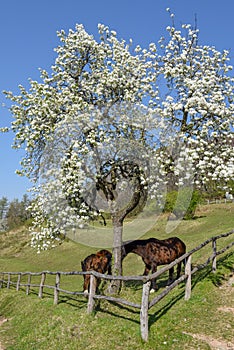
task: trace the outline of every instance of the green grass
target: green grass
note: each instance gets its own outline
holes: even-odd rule
[[[192,337],[191,334],[202,334],[228,343],[233,341],[233,313],[219,310],[223,307],[233,308],[234,288],[226,284],[227,279],[234,269],[234,254],[233,249],[218,259],[218,269],[215,275],[210,272],[210,266],[193,276],[192,283],[192,295],[190,301],[184,302],[184,284],[180,285],[150,310],[149,315],[150,332],[148,344],[141,341],[139,321],[139,310],[103,301],[98,303],[94,315],[86,315],[87,300],[81,296],[71,298],[65,295],[61,295],[57,306],[53,306],[53,291],[46,288],[43,300],[37,297],[38,290],[33,288],[27,297],[23,286],[18,293],[13,286],[9,290],[5,288],[0,289],[0,320],[7,318],[8,322],[3,323],[0,327],[0,341],[7,350],[54,350],[93,349],[97,350],[105,348],[113,349],[154,350],[211,349],[209,342]],[[0,244],[1,248],[0,265],[0,271],[40,271],[44,270],[59,271],[67,271],[80,270],[80,262],[85,256],[97,250],[68,240],[55,249],[38,254],[28,246],[29,238],[24,228],[4,234],[0,234]],[[195,220],[182,222],[170,236],[178,236],[184,240],[188,251],[198,245],[208,238],[228,231],[234,228],[234,204],[214,205],[201,207]],[[131,275],[142,274],[144,266],[140,258],[132,253],[124,261],[124,275]],[[119,296],[135,303],[141,301],[141,286],[136,283],[126,283]],[[145,235],[145,237],[153,236],[162,239],[169,236],[165,233],[166,217],[164,216],[158,221],[156,226]],[[62,278],[61,287],[81,291],[82,287],[82,276]],[[209,245],[196,254],[193,259],[193,264],[200,263],[212,249]],[[166,282],[167,274],[159,277],[160,293]],[[230,238],[218,244],[218,249],[230,242]],[[54,283],[54,278],[48,278],[47,283]]]

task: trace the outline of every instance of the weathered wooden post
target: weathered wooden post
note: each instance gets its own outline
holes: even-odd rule
[[[29,295],[31,280],[31,275],[29,272],[28,278],[26,290],[26,295]]]
[[[216,255],[217,250],[216,239],[214,238],[213,237],[212,242],[213,255],[212,262],[212,272],[215,273],[216,271],[216,264],[217,260]]]
[[[141,336],[144,341],[148,341],[148,315],[149,299],[149,295],[150,291],[151,281],[148,281],[143,284],[142,297],[141,307],[140,314],[140,322]]]
[[[41,298],[42,298],[43,294],[43,289],[46,277],[46,273],[44,272],[42,272],[40,285],[39,290],[38,297]]]
[[[18,276],[16,287],[16,291],[19,291],[20,287],[21,277],[21,273],[19,273]]]
[[[94,275],[90,275],[90,279],[89,292],[88,302],[87,309],[87,313],[89,314],[93,312],[95,304],[95,300],[94,298],[96,290],[97,281],[95,276]]]
[[[188,276],[186,281],[185,292],[185,300],[189,300],[191,296],[191,263],[192,255],[190,255],[187,259],[185,267],[185,275],[187,275]]]
[[[7,289],[9,289],[10,288],[11,278],[10,272],[9,274],[8,272],[8,276]]]
[[[54,292],[54,305],[57,305],[58,304],[59,294],[59,289],[58,291],[60,284],[60,274],[58,271],[56,274],[56,278]]]

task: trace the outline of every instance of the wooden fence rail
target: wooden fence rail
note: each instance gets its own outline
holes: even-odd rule
[[[234,230],[208,239],[199,245],[171,263],[165,266],[153,274],[146,276],[116,276],[101,274],[94,271],[83,272],[77,271],[66,272],[58,271],[54,272],[50,271],[34,272],[0,272],[0,288],[4,287],[4,284],[9,289],[11,285],[15,285],[18,292],[21,287],[26,287],[26,294],[30,294],[30,288],[38,288],[38,297],[42,298],[44,288],[54,289],[54,305],[58,304],[59,300],[59,293],[65,293],[71,295],[77,295],[86,296],[83,292],[75,291],[70,291],[60,288],[60,282],[61,276],[74,276],[88,274],[90,275],[90,288],[88,296],[87,312],[92,313],[95,306],[95,299],[104,300],[115,302],[135,308],[140,309],[140,326],[142,339],[147,342],[148,338],[148,311],[171,291],[182,282],[186,280],[185,287],[185,300],[187,300],[191,297],[192,275],[196,272],[206,267],[211,263],[211,268],[212,272],[216,273],[216,261],[217,257],[225,252],[229,249],[234,246],[234,241],[218,251],[217,248],[217,240],[232,235]],[[142,288],[142,293],[141,304],[136,303],[112,296],[96,294],[96,277],[106,280],[135,281],[141,281],[143,285]],[[183,275],[181,276],[150,301],[150,288],[151,280],[158,277],[180,262],[186,259],[185,271]],[[193,254],[209,244],[212,243],[212,253],[205,262],[192,268],[192,256]],[[46,275],[51,275],[55,276],[55,281],[54,285],[46,285]],[[40,276],[40,284],[31,283],[33,277]],[[22,283],[22,277],[27,275],[27,283]],[[11,276],[18,276],[15,281],[12,280]],[[7,275],[7,280],[3,278]]]
[[[234,199],[218,198],[214,198],[216,199],[207,199],[205,200],[205,204],[210,205],[208,204],[213,204],[232,203],[234,202]]]

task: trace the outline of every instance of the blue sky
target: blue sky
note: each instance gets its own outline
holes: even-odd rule
[[[200,32],[199,37],[200,43],[214,46],[219,50],[230,49],[231,62],[234,66],[234,23],[233,19],[234,7],[234,0],[120,0],[116,1],[98,0],[91,0],[87,1],[79,0],[10,0],[0,2],[0,43],[1,47],[0,64],[0,126],[9,126],[12,120],[9,110],[1,105],[5,103],[8,107],[10,102],[5,99],[2,90],[8,90],[18,93],[18,84],[28,86],[28,78],[39,80],[38,67],[50,70],[50,66],[54,63],[55,54],[53,49],[60,43],[55,32],[62,29],[66,30],[70,28],[74,29],[76,23],[82,23],[90,34],[97,35],[97,24],[102,23],[117,31],[118,37],[126,39],[132,38],[134,44],[146,46],[151,42],[156,42],[165,32],[165,28],[171,24],[166,8],[170,7],[175,16],[176,23],[194,23],[195,13],[197,17],[197,25]],[[14,135],[10,134],[0,134],[0,197],[5,196],[11,200],[15,198],[21,199],[30,185],[27,179],[15,175],[15,171],[19,166],[19,162],[23,152],[10,149]]]

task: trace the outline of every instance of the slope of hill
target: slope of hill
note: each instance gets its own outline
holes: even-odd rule
[[[54,307],[52,291],[47,289],[42,300],[37,297],[37,291],[32,290],[28,297],[22,288],[18,293],[13,287],[9,290],[5,288],[0,289],[0,343],[3,349],[12,350],[40,350],[49,349],[86,350],[107,348],[114,349],[145,349],[150,350],[173,349],[177,350],[186,349],[231,349],[233,345],[233,308],[234,290],[233,283],[234,261],[234,248],[218,260],[218,270],[215,276],[210,271],[209,267],[194,276],[192,283],[192,298],[188,301],[184,302],[184,286],[180,285],[150,311],[149,317],[150,331],[149,342],[144,344],[141,340],[139,328],[139,312],[134,309],[103,301],[97,304],[96,312],[91,316],[86,313],[87,300],[82,297],[74,297],[62,296],[58,305]],[[0,234],[0,271],[38,271],[47,270],[56,271],[60,270],[67,271],[80,270],[80,260],[97,250],[68,240],[53,250],[37,254],[30,246],[30,238],[25,227],[11,232]],[[180,237],[185,241],[189,250],[198,245],[208,238],[228,231],[234,228],[234,204],[219,204],[201,207],[197,213],[197,219],[190,221],[183,221],[171,235]],[[144,265],[137,255],[131,254],[124,261],[124,275],[142,274]],[[132,301],[141,300],[141,289],[138,284],[128,283],[122,289],[121,296]],[[164,215],[144,237],[149,237],[153,236],[162,239],[168,236],[165,232],[166,217]],[[82,290],[82,277],[69,278],[67,285],[76,290]],[[159,279],[160,290],[165,287],[166,275]],[[206,250],[201,253],[197,254],[194,263],[199,262]]]

